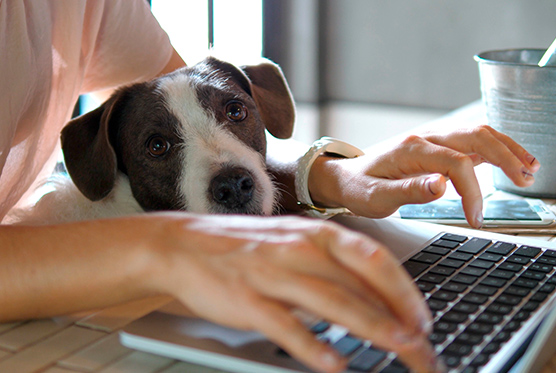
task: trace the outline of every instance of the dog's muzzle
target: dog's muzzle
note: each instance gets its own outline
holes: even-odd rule
[[[239,167],[226,167],[219,172],[211,181],[209,186],[209,190],[213,200],[222,207],[231,212],[241,212],[252,200],[255,188],[255,183],[252,176],[246,169]]]

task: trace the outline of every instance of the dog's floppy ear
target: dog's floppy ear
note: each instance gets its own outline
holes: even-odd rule
[[[109,124],[118,105],[121,100],[122,91],[118,91],[98,108],[71,121],[64,127],[61,133],[61,141],[65,165],[74,183],[83,194],[92,201],[97,201],[107,196],[114,186],[117,172],[117,160],[115,151],[110,141]]]
[[[263,121],[268,131],[275,137],[283,139],[291,137],[295,119],[295,110],[293,98],[284,76],[280,68],[275,64],[269,61],[260,64],[241,67],[251,82],[252,95],[257,105]]]

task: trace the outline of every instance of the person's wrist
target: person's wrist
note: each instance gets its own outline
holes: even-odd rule
[[[308,182],[308,188],[312,199],[316,206],[327,208],[332,208],[343,207],[342,198],[342,189],[340,186],[342,168],[338,165],[339,159],[322,153],[314,162],[309,173]]]

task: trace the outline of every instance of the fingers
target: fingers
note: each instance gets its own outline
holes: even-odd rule
[[[260,331],[270,340],[280,346],[293,357],[310,367],[318,371],[327,372],[340,372],[345,368],[346,362],[332,347],[316,339],[314,335],[296,318],[292,314],[290,310],[278,303],[261,298],[257,298],[246,308],[246,312],[255,329]]]
[[[478,156],[493,165],[501,168],[506,174],[516,185],[524,187],[531,185],[534,181],[533,174],[539,169],[540,165],[538,160],[521,146],[509,137],[499,132],[488,126],[484,125],[467,130],[460,130],[444,136],[435,135],[431,135],[424,137],[429,141],[435,144],[445,146],[461,152],[468,155]]]

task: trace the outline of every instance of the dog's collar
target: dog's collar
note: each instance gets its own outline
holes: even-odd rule
[[[295,188],[298,201],[298,206],[306,212],[308,216],[327,219],[336,215],[351,212],[346,208],[328,208],[315,206],[310,196],[308,188],[308,178],[310,170],[315,160],[323,153],[333,153],[348,158],[353,158],[364,155],[364,152],[358,148],[346,142],[330,137],[324,137],[314,142],[311,147],[304,156],[299,159],[297,170],[295,176]]]

